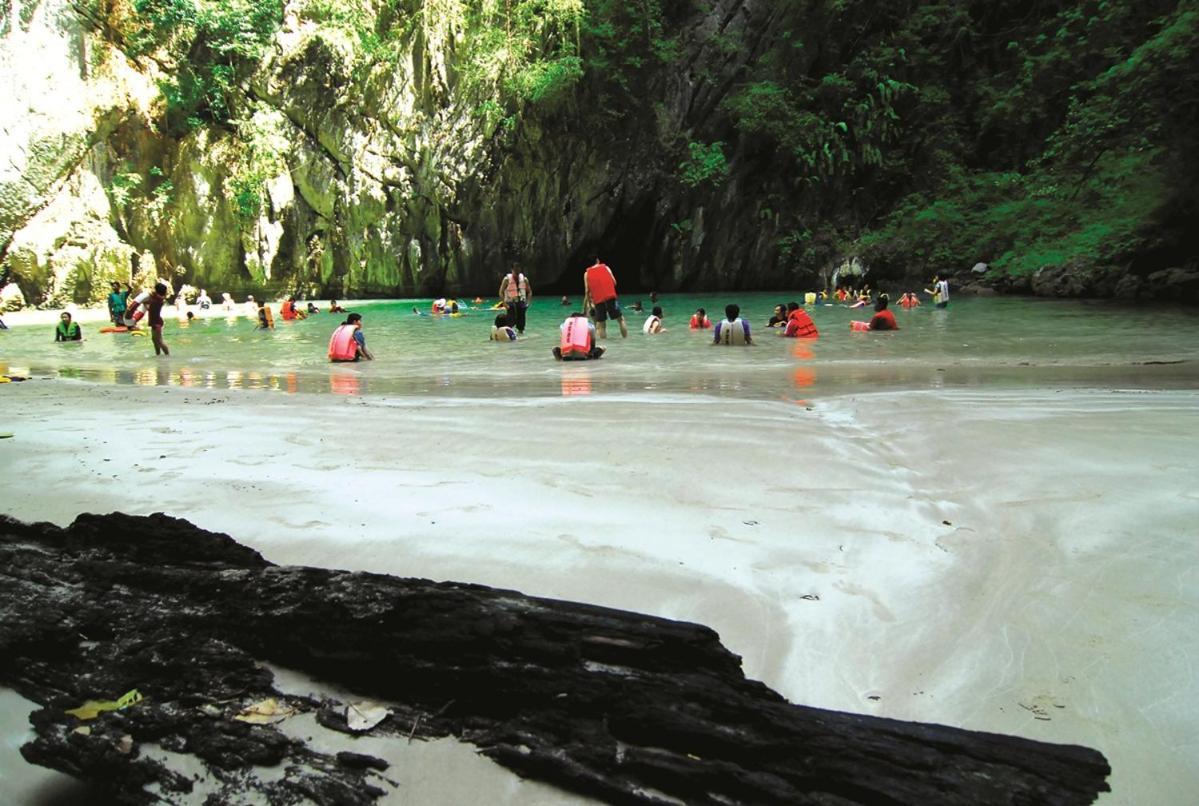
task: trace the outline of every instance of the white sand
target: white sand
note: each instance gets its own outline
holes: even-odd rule
[[[1088,745],[1105,752],[1114,769],[1107,803],[1189,804],[1198,785],[1199,702],[1191,659],[1198,653],[1195,521],[1199,511],[1199,392],[970,392],[884,393],[796,404],[689,397],[509,400],[342,398],[35,381],[0,388],[7,440],[0,440],[0,479],[10,515],[65,524],[81,511],[167,512],[235,536],[272,560],[488,584],[706,623],[744,660],[746,672],[798,703]],[[30,786],[9,741],[0,760],[0,788],[24,793]],[[473,776],[480,800],[522,802],[521,787]],[[7,712],[5,734],[24,733],[24,712]]]

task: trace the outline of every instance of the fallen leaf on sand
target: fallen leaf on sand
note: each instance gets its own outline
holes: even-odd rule
[[[295,709],[281,704],[274,698],[267,698],[244,709],[233,718],[237,720],[252,724],[273,724],[281,721],[295,714]]]
[[[346,724],[351,730],[364,731],[371,729],[391,715],[391,711],[381,704],[369,701],[364,701],[355,703],[347,704],[345,711]]]

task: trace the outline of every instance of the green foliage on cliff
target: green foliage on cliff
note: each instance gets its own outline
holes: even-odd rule
[[[126,36],[132,56],[159,55],[174,68],[171,75],[160,84],[166,102],[166,123],[170,131],[179,133],[207,123],[226,123],[231,115],[231,95],[237,90],[237,81],[255,66],[281,22],[282,0],[134,0],[136,23]]]

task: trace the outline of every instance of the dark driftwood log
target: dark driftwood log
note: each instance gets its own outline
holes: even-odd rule
[[[659,802],[663,794],[690,803],[901,804],[1085,804],[1107,789],[1108,764],[1100,753],[1085,748],[795,706],[741,673],[740,660],[703,626],[476,586],[301,567],[277,567],[229,538],[162,515],[146,517],[82,515],[69,529],[0,519],[0,681],[43,706],[30,717],[38,737],[21,748],[26,759],[102,785],[126,803],[153,802],[191,791],[192,781],[142,752],[147,743],[199,758],[221,787],[216,798],[223,802],[255,790],[274,803],[368,804],[384,792],[379,760],[354,753],[323,755],[269,726],[248,725],[231,719],[243,706],[276,693],[261,661],[279,664],[386,702],[395,713],[372,730],[375,735],[461,738],[519,774],[610,802]],[[90,721],[87,736],[64,710],[90,699],[112,699],[136,686],[146,700]],[[344,717],[332,705],[292,697],[290,706],[317,711],[320,724],[345,731]],[[282,765],[286,772],[265,781],[249,773],[251,765]]]

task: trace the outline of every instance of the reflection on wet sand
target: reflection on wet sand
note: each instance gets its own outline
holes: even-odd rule
[[[361,394],[361,385],[359,376],[355,374],[338,372],[334,372],[329,375],[329,382],[330,390],[333,394],[356,396]]]
[[[589,368],[574,366],[563,366],[561,380],[561,396],[566,397],[588,395],[592,394],[592,381]]]

